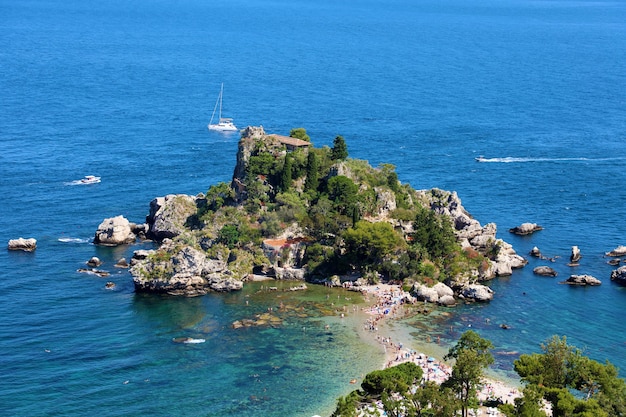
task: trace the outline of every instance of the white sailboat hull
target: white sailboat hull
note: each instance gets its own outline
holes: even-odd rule
[[[208,130],[227,132],[234,132],[238,131],[237,127],[234,124],[230,123],[221,123],[217,124],[208,124]]]

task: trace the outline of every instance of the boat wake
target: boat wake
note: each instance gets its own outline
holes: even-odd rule
[[[67,243],[87,243],[91,240],[87,239],[79,238],[65,237],[61,237],[63,238],[58,238],[59,243],[60,242]]]
[[[518,157],[487,158],[480,156],[475,158],[476,161],[482,163],[516,163],[539,162],[578,162],[576,161],[585,162],[608,161],[621,161],[626,160],[626,157],[606,158],[586,158],[582,157],[574,158],[540,158]]]

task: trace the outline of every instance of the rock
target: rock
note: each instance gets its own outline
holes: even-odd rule
[[[211,291],[225,292],[243,289],[243,281],[234,277],[232,272],[227,269],[226,262],[207,258],[205,253],[189,246],[179,247],[173,242],[167,240],[158,251],[135,251],[131,264],[130,272],[137,292],[165,293],[173,295],[193,296],[204,295]]]
[[[99,258],[94,256],[94,257],[91,258],[85,263],[89,266],[93,267],[97,267],[101,265],[102,263],[102,262]]]
[[[8,250],[14,250],[14,251],[18,250],[30,252],[35,251],[37,242],[35,238],[28,238],[26,239],[21,237],[17,239],[13,239],[9,240],[8,245]]]
[[[590,286],[596,286],[601,285],[601,281],[593,276],[587,275],[572,275],[566,280],[561,282],[561,284],[565,284],[583,286],[589,285]]]
[[[451,295],[444,295],[439,298],[438,303],[439,304],[443,306],[455,306],[457,303],[456,299]]]
[[[612,259],[607,262],[609,265],[616,266],[620,264],[621,260],[619,259]]]
[[[509,229],[509,232],[519,235],[528,235],[533,233],[537,231],[543,230],[543,227],[540,226],[535,223],[524,223],[519,226]]]
[[[120,258],[114,266],[118,268],[128,268],[129,266],[129,265],[125,258]]]
[[[534,257],[541,258],[542,258],[542,255],[540,251],[536,245],[535,248],[534,246],[530,252],[530,255]]]
[[[494,291],[490,288],[486,286],[478,284],[471,284],[462,288],[459,295],[463,298],[467,300],[472,301],[484,302],[489,301],[493,299]]]
[[[439,296],[437,290],[420,283],[415,283],[411,290],[411,294],[416,297],[417,301],[423,301],[431,303],[437,303],[439,300]]]
[[[615,257],[623,256],[626,255],[626,246],[619,246],[613,250],[609,252],[605,253],[606,256]]]
[[[623,267],[620,267],[616,270],[612,271],[611,276],[611,280],[615,282],[620,285],[626,285],[626,266],[621,266]]]
[[[578,246],[572,246],[570,258],[570,263],[575,264],[579,263],[578,262],[581,258],[582,257],[579,249]]]
[[[275,275],[276,279],[285,280],[294,280],[303,281],[305,276],[305,270],[300,268],[287,268],[275,267]]]
[[[431,288],[434,289],[437,293],[439,298],[446,296],[452,296],[454,295],[454,291],[450,287],[443,283],[437,283]]]
[[[538,266],[533,269],[533,273],[537,275],[544,276],[556,277],[558,274],[554,269],[547,266]]]
[[[94,244],[98,244],[110,246],[114,246],[131,243],[136,240],[136,236],[132,231],[131,224],[127,219],[120,215],[113,218],[105,219],[99,226],[95,233]]]
[[[147,221],[149,229],[147,234],[149,238],[159,241],[177,236],[186,230],[185,225],[189,218],[197,213],[197,197],[181,194],[176,195],[168,195],[164,197],[157,197],[150,202],[150,211],[147,217]]]
[[[105,289],[109,289],[111,290],[115,288],[116,286],[117,285],[113,282],[109,281],[105,284]]]

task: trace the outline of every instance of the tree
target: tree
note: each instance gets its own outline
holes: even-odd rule
[[[317,190],[319,183],[319,161],[316,154],[313,150],[310,150],[307,157],[306,176],[304,187],[305,192],[313,192]]]
[[[403,246],[405,243],[403,239],[393,228],[388,222],[378,222],[374,223],[366,221],[359,221],[354,227],[346,230],[342,236],[345,242],[347,254],[349,253],[353,261],[363,265],[372,264],[381,265],[386,256],[390,254],[396,249]]]
[[[334,204],[335,208],[340,214],[352,215],[352,209],[356,203],[358,198],[358,187],[349,177],[339,175],[331,178],[327,183],[328,197]]]
[[[310,138],[308,134],[306,133],[306,129],[302,128],[295,128],[290,131],[290,132],[289,136],[295,138],[310,142]]]
[[[493,344],[489,340],[481,338],[476,332],[469,330],[464,333],[459,340],[456,345],[452,347],[444,358],[445,360],[454,359],[451,376],[444,382],[443,386],[451,388],[457,395],[460,400],[462,416],[466,417],[469,409],[473,405],[477,403],[477,390],[483,377],[484,369],[493,363],[494,359],[489,350],[493,348]]]
[[[338,135],[333,142],[333,147],[331,151],[331,160],[345,160],[348,156],[348,151],[347,146],[343,137]]]
[[[285,157],[283,167],[281,174],[279,187],[281,191],[285,192],[291,188],[292,182],[292,169],[293,161],[289,153]]]
[[[446,218],[439,216],[430,209],[422,208],[417,211],[415,218],[413,239],[415,243],[421,245],[428,253],[432,258],[441,258],[455,251],[456,247],[456,237],[450,221]]]
[[[576,357],[580,356],[580,352],[567,344],[567,340],[565,336],[561,338],[555,335],[548,342],[541,345],[544,354],[525,354],[520,356],[514,363],[514,370],[522,377],[522,381],[533,384],[550,388],[564,388],[570,384],[572,377],[568,370],[577,361]]]
[[[239,241],[240,237],[240,233],[236,225],[225,225],[219,232],[217,241],[226,245],[229,249],[233,249]]]
[[[616,417],[626,415],[626,382],[618,376],[617,368],[609,362],[602,364],[583,355],[581,351],[575,347],[568,345],[566,337],[553,336],[549,340],[541,345],[543,353],[522,355],[514,363],[515,370],[530,387],[535,387],[543,392],[543,398],[551,403],[554,417],[565,416],[569,417],[604,416]],[[573,395],[576,390],[579,395]]]
[[[523,396],[515,399],[514,404],[505,404],[500,406],[499,409],[508,417],[546,417],[546,413],[542,409],[541,401],[543,397],[541,390],[537,386],[531,385],[523,388]]]

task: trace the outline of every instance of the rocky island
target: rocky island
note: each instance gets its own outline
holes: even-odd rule
[[[145,225],[136,225],[119,216],[104,221],[96,234],[98,243],[114,244],[113,236],[118,235],[120,245],[134,240],[132,233],[158,242],[158,249],[136,251],[129,265],[136,291],[191,296],[201,295],[211,291],[240,290],[246,281],[260,278],[285,279],[356,288],[362,285],[381,282],[401,283],[421,300],[451,305],[460,300],[488,301],[494,293],[482,283],[498,276],[511,275],[512,269],[522,267],[527,263],[508,243],[496,238],[496,225],[492,223],[483,226],[466,211],[456,193],[437,189],[417,190],[399,181],[393,165],[383,164],[375,169],[366,161],[349,158],[346,143],[341,136],[336,136],[332,147],[315,148],[303,128],[293,129],[290,136],[267,134],[262,127],[249,127],[242,131],[232,181],[211,186],[204,195],[170,195],[153,199]]]

